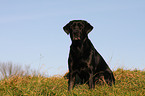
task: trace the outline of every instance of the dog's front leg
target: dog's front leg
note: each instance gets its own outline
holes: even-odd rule
[[[93,73],[90,73],[89,82],[89,89],[92,89],[93,88],[94,90],[95,86],[95,85]]]
[[[68,87],[68,91],[72,90],[74,86],[75,78],[75,77],[71,71],[69,75]]]

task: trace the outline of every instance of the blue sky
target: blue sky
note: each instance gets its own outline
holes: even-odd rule
[[[62,29],[65,24],[67,24],[70,20],[81,19],[88,21],[95,28],[90,32],[89,37],[93,44],[98,51],[104,58],[112,70],[116,70],[117,68],[132,69],[136,68],[141,70],[145,70],[145,0],[83,0],[23,0],[1,0],[0,3],[0,62],[7,62],[11,61],[15,64],[19,64],[20,66],[29,65],[31,69],[35,69],[52,76],[53,75],[59,74],[61,75],[68,71],[68,67],[67,62],[69,52],[69,48],[71,41],[68,35]]]

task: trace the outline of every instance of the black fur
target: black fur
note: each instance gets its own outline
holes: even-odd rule
[[[88,82],[89,87],[90,89],[95,88],[95,82],[100,79],[104,80],[107,84],[111,86],[113,82],[114,85],[115,83],[115,79],[112,72],[105,61],[102,57],[96,50],[91,42],[88,38],[88,34],[93,28],[87,21],[81,20],[72,20],[74,21],[70,21],[67,25],[63,27],[64,31],[68,34],[70,34],[70,37],[72,41],[72,43],[70,47],[69,60],[68,58],[69,70],[69,75],[68,88],[69,92],[73,88],[75,84],[75,80],[77,76],[79,77],[81,81],[79,82],[83,83]]]

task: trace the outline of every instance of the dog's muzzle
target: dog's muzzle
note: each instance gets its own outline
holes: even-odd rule
[[[73,35],[73,40],[81,40],[80,33],[79,31],[74,31],[72,35]]]

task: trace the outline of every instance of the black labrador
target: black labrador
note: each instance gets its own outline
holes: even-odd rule
[[[113,84],[115,84],[115,79],[112,72],[105,61],[102,57],[96,50],[91,42],[88,37],[88,33],[93,29],[93,25],[92,27],[87,21],[83,20],[72,20],[74,21],[70,21],[67,25],[63,27],[64,31],[68,34],[70,34],[70,37],[72,41],[72,43],[70,47],[69,60],[68,58],[69,70],[69,74],[68,89],[69,91],[72,90],[75,84],[75,80],[78,75],[81,81],[79,82],[83,83],[87,82],[89,86],[90,89],[95,88],[95,82],[100,79],[104,80],[107,84],[111,86]]]

